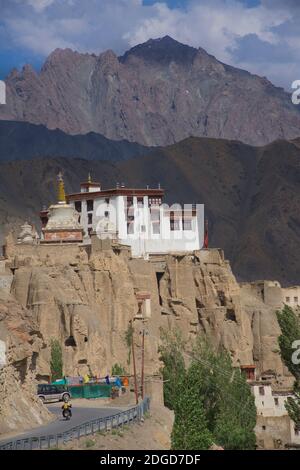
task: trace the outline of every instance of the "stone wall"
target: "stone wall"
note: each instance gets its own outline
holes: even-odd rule
[[[275,449],[284,449],[286,444],[291,444],[291,437],[290,420],[288,416],[274,417],[268,417],[258,416],[256,425],[255,430],[257,438],[257,444],[259,449],[266,449],[270,450]]]

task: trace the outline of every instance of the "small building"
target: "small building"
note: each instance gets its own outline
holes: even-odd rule
[[[290,286],[292,287],[282,288],[283,302],[285,304],[289,306],[294,309],[300,307],[300,286]]]
[[[255,403],[257,410],[257,422],[255,430],[259,447],[270,449],[275,449],[300,445],[300,431],[295,424],[289,417],[285,405],[287,399],[294,396],[292,390],[277,388],[270,382],[264,381],[252,381],[251,386],[255,399]]]
[[[88,239],[95,233],[99,239],[109,238],[118,240],[120,244],[130,246],[133,256],[147,258],[152,254],[162,254],[173,252],[195,251],[201,249],[203,245],[203,224],[204,215],[203,206],[190,204],[183,207],[177,204],[170,207],[163,203],[164,190],[159,187],[155,189],[151,188],[140,189],[136,188],[128,188],[123,184],[110,189],[102,189],[100,183],[93,182],[90,176],[87,181],[80,184],[80,192],[67,195],[67,201],[80,216],[79,220]]]
[[[244,373],[246,377],[247,381],[251,381],[255,380],[255,376],[256,366],[254,365],[241,365],[240,368],[242,373]]]

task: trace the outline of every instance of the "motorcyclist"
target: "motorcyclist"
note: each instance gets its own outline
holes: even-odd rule
[[[62,406],[62,414],[64,418],[71,417],[72,415],[72,410],[71,412],[72,405],[69,401],[68,402],[64,402]]]

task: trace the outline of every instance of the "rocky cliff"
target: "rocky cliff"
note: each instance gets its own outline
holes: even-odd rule
[[[51,338],[59,338],[63,347],[65,374],[106,374],[114,363],[121,363],[126,369],[129,352],[125,337],[131,319],[134,323],[138,356],[140,352],[140,331],[145,327],[150,336],[146,341],[146,368],[148,373],[157,373],[159,369],[158,347],[161,327],[168,328],[178,327],[187,340],[202,332],[211,337],[216,346],[222,345],[231,352],[235,365],[256,362],[261,372],[275,363],[279,374],[283,373],[280,357],[273,357],[277,336],[277,329],[269,333],[271,345],[267,347],[263,344],[268,333],[268,325],[276,323],[274,309],[269,311],[260,306],[263,320],[253,319],[253,311],[258,309],[256,299],[246,298],[231,271],[230,266],[220,250],[205,250],[191,254],[174,254],[149,260],[132,259],[126,250],[117,248],[99,251],[95,248],[88,254],[84,248],[76,246],[44,246],[28,247],[20,245],[8,249],[9,264],[14,271],[11,294],[21,307],[27,309],[36,323],[47,347],[41,350],[36,363],[36,372],[40,379],[49,375],[49,345]],[[151,309],[141,310],[140,299],[150,297]]]
[[[39,325],[33,319],[31,312],[17,303],[16,299],[6,293],[4,289],[0,289],[0,345],[1,353],[0,376],[0,433],[20,431],[28,427],[40,425],[52,419],[50,414],[36,396],[36,383],[37,361],[42,362],[40,356],[41,352],[46,346],[41,335]],[[44,364],[43,369],[49,369],[49,364]]]
[[[97,55],[57,49],[50,55],[39,73],[27,64],[21,71],[13,70],[7,78],[7,105],[1,107],[0,119],[25,121],[36,124],[43,124],[52,129],[58,128],[72,134],[95,131],[110,139],[135,141],[145,145],[165,145],[177,142],[191,135],[233,139],[256,145],[264,144],[279,138],[294,138],[300,136],[300,116],[299,107],[293,105],[290,97],[283,89],[273,86],[268,80],[224,64],[201,49],[197,49],[181,44],[169,37],[152,40],[133,48],[120,58],[110,51]]]
[[[6,344],[8,363],[1,374],[0,388],[2,423],[2,430],[12,429],[20,424],[15,416],[19,416],[23,426],[47,419],[47,415],[37,400],[33,397],[35,380],[49,380],[50,344],[52,338],[58,338],[62,346],[65,375],[89,374],[102,376],[111,373],[112,366],[117,363],[122,365],[128,372],[132,373],[132,361],[129,348],[125,338],[131,320],[134,328],[134,339],[139,375],[141,360],[141,331],[145,329],[145,374],[158,374],[161,365],[159,359],[160,328],[179,328],[187,341],[194,339],[197,334],[204,334],[210,338],[216,347],[223,346],[230,352],[235,365],[256,364],[258,373],[273,369],[281,382],[289,378],[278,355],[277,338],[279,331],[274,309],[265,305],[253,289],[246,285],[240,288],[221,250],[208,250],[187,254],[172,254],[161,257],[155,256],[149,260],[133,259],[126,248],[118,245],[99,250],[98,242],[93,241],[91,250],[76,245],[36,246],[16,245],[8,238],[6,249],[6,271],[13,272],[10,286],[3,287],[0,302],[0,329],[2,342]],[[145,307],[144,299],[150,299],[150,308]],[[18,408],[18,413],[12,413],[13,406]]]

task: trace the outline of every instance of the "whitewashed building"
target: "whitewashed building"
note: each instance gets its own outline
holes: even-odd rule
[[[202,205],[196,205],[190,204],[183,207],[177,204],[170,207],[163,203],[164,190],[160,188],[133,189],[117,184],[115,188],[103,190],[99,183],[93,182],[89,176],[88,182],[81,183],[80,192],[66,196],[68,203],[74,206],[80,217],[80,223],[84,229],[86,243],[93,232],[100,238],[107,238],[116,239],[120,243],[131,247],[132,255],[136,257],[147,257],[152,254],[164,254],[170,252],[187,252],[201,249],[203,245],[204,210]]]
[[[255,429],[258,439],[267,443],[279,439],[286,443],[300,445],[300,431],[295,424],[289,417],[286,409],[285,404],[289,397],[293,397],[293,392],[290,390],[274,390],[271,383],[262,381],[258,382],[252,382],[251,386],[255,399],[255,403],[257,410],[257,424]]]

